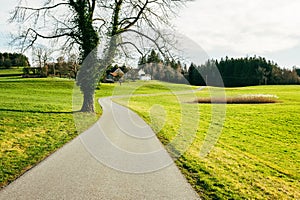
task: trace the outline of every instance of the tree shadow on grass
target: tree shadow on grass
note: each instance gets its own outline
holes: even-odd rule
[[[49,114],[71,114],[78,113],[81,111],[68,111],[64,112],[60,111],[47,111],[31,110],[24,110],[12,109],[8,109],[0,108],[0,112],[2,111],[13,112],[28,113],[34,113]]]

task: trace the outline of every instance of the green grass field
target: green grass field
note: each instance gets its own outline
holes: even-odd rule
[[[14,74],[18,75],[23,73],[23,67],[13,67],[9,69],[0,69],[0,76],[3,75],[14,75]]]
[[[72,94],[74,85],[74,81],[63,79],[54,78],[40,79],[24,79],[16,77],[2,77],[0,80],[0,142],[1,149],[0,154],[1,163],[0,168],[0,186],[3,186],[10,182],[60,147],[78,135],[78,129],[75,127],[72,109]],[[111,89],[114,85],[102,85],[102,90],[98,93],[97,98],[103,95],[111,95]],[[94,121],[87,123],[80,127],[81,131],[91,125]],[[100,113],[100,107],[97,103],[98,117]]]
[[[128,98],[114,100],[128,106],[144,118],[156,132],[161,141],[168,146],[179,132],[184,137],[191,137],[188,132],[197,132],[190,148],[176,162],[201,197],[205,199],[300,199],[300,154],[299,150],[300,128],[300,86],[255,86],[257,87],[229,88],[225,90],[227,96],[233,96],[255,94],[269,94],[278,96],[280,103],[272,104],[226,104],[226,116],[221,135],[217,143],[208,155],[203,158],[199,154],[212,119],[217,112],[212,112],[212,104],[189,104],[185,102],[193,100],[191,95],[181,94],[158,94],[150,98],[146,96],[132,96]],[[156,82],[154,83],[144,84],[135,91],[136,95],[145,91],[149,93],[157,93],[156,87],[174,92],[174,84],[172,89]],[[206,97],[210,95],[209,88],[195,93],[199,97]],[[200,117],[199,124],[196,129],[192,119],[198,118],[196,110],[199,110]],[[153,110],[158,104],[165,112],[158,112],[153,114]],[[190,127],[181,127],[181,123],[190,123]],[[178,85],[178,90],[182,89],[182,85]],[[181,149],[180,144],[174,147]],[[183,121],[181,117],[188,120]],[[215,105],[217,109],[219,105]]]
[[[300,199],[300,172],[300,147],[299,143],[300,131],[300,86],[262,86],[238,88],[229,88],[225,90],[227,96],[233,96],[255,94],[269,94],[278,96],[280,103],[272,104],[245,104],[215,105],[216,109],[226,106],[226,115],[224,124],[212,123],[212,118],[218,111],[212,112],[212,104],[196,104],[190,103],[198,97],[208,97],[212,88],[202,89],[193,95],[180,92],[197,88],[194,87],[150,81],[144,82],[125,83],[120,86],[116,84],[103,84],[96,94],[96,98],[112,95],[132,95],[128,98],[119,98],[114,100],[128,106],[148,122],[162,142],[167,147],[179,134],[181,139],[188,141],[193,139],[187,150],[176,162],[188,180],[203,199]],[[78,135],[78,129],[75,128],[72,110],[72,95],[74,82],[66,79],[51,78],[43,79],[23,79],[15,77],[9,78],[0,78],[0,127],[1,163],[0,170],[1,186],[5,185],[20,175],[29,168]],[[222,132],[215,146],[205,158],[199,155],[211,123],[213,128],[222,125]],[[179,142],[170,147],[172,151],[183,148],[184,144]],[[99,115],[101,111],[98,106],[97,111]]]

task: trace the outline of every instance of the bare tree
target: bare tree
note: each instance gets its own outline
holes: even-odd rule
[[[51,39],[63,41],[62,49],[67,50],[74,47],[79,49],[81,58],[81,62],[87,58],[88,62],[83,62],[77,77],[77,83],[80,87],[84,97],[84,101],[82,106],[81,111],[86,112],[94,112],[94,91],[100,75],[100,68],[104,68],[113,62],[117,52],[120,50],[125,56],[129,56],[127,49],[132,47],[137,52],[141,54],[145,53],[144,42],[152,43],[163,55],[170,54],[168,47],[170,43],[168,39],[170,35],[159,31],[162,24],[170,26],[169,20],[176,12],[176,8],[184,3],[185,0],[91,0],[62,0],[58,1],[52,0],[47,0],[45,4],[39,8],[35,8],[28,6],[23,6],[22,1],[16,8],[10,20],[24,24],[29,24],[29,27],[23,26],[24,30],[15,41],[19,43],[24,49],[30,48],[38,39]],[[103,39],[109,42],[101,56],[101,63],[97,57],[97,47]],[[63,10],[66,15],[58,15]],[[133,35],[140,40],[132,40]]]
[[[37,46],[39,47],[34,47],[32,48],[33,58],[36,63],[37,61],[37,66],[43,68],[41,67],[45,67],[46,63],[47,63],[52,52],[41,46]]]
[[[77,55],[73,53],[71,53],[68,57],[68,64],[70,65],[70,69],[73,74],[74,75],[70,75],[76,79],[79,68],[78,60],[79,62]]]

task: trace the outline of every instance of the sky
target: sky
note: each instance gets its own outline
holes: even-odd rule
[[[300,66],[300,11],[300,1],[298,0],[239,0],[197,0],[187,4],[186,7],[179,12],[179,18],[173,21],[179,31],[193,40],[205,50],[211,58],[230,57],[240,57],[257,55],[262,56],[275,61],[282,67]]]
[[[172,20],[179,33],[183,34],[196,43],[207,53],[210,58],[219,59],[226,56],[230,57],[261,56],[274,61],[282,67],[290,68],[293,66],[300,66],[300,5],[300,0],[225,0],[196,0],[187,3],[185,7],[181,8],[178,13],[178,17]],[[0,11],[0,51],[15,51],[9,45],[10,37],[10,33],[16,30],[16,27],[8,23],[9,13],[17,4],[18,0],[0,0],[1,4]],[[26,55],[30,57],[30,51]]]

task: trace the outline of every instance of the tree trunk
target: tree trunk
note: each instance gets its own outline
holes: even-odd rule
[[[83,93],[84,99],[83,104],[81,110],[81,112],[86,112],[93,113],[95,112],[94,103],[94,91],[86,91],[84,92]]]

